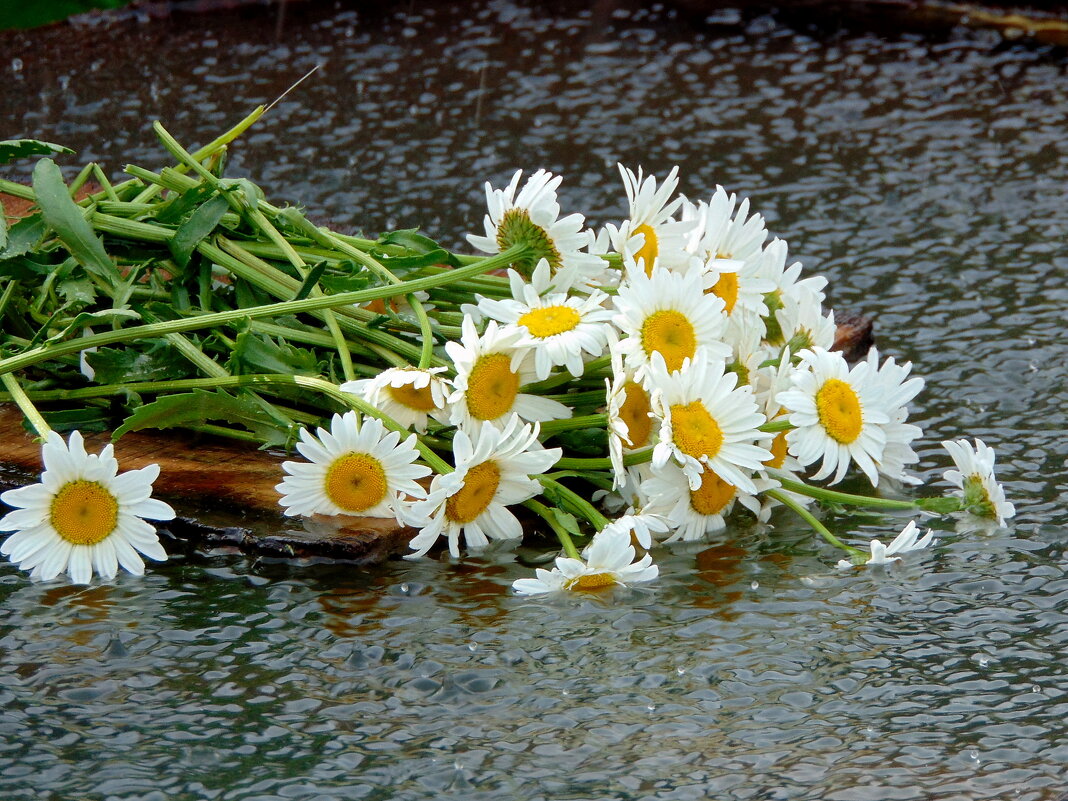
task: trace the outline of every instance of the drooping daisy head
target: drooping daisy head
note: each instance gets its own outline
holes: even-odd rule
[[[673,197],[678,186],[678,168],[674,167],[659,187],[654,176],[644,177],[640,166],[637,174],[622,165],[618,165],[624,184],[629,206],[629,215],[619,228],[609,225],[607,229],[614,249],[649,274],[657,263],[667,269],[684,268],[691,257],[686,251],[687,235],[697,223],[693,220],[675,221],[672,216],[684,201],[681,197]]]
[[[806,466],[822,459],[822,464],[814,478],[821,479],[834,473],[833,484],[843,479],[851,461],[856,464],[876,487],[878,483],[878,462],[882,459],[887,439],[883,426],[891,421],[875,384],[871,380],[867,363],[863,362],[850,369],[840,353],[814,349],[800,352],[801,367],[792,374],[793,388],[777,395],[776,400],[790,412],[788,421],[796,427],[787,434],[787,444],[802,465]]]
[[[872,539],[869,544],[870,550],[870,555],[858,555],[852,560],[841,560],[837,563],[837,567],[844,569],[862,565],[884,565],[901,560],[900,554],[927,548],[933,541],[933,532],[929,529],[922,538],[914,520],[910,521],[889,545],[885,545],[878,539]]]
[[[119,474],[112,444],[106,445],[99,455],[87,454],[81,432],[72,432],[67,443],[53,430],[42,447],[43,472],[40,483],[3,492],[0,501],[17,508],[0,519],[0,531],[15,531],[0,547],[0,551],[36,579],[50,580],[65,571],[75,584],[89,584],[94,572],[107,580],[115,577],[119,566],[136,575],[144,574],[142,555],[159,562],[167,558],[154,528],[143,519],[171,520],[175,511],[167,504],[151,498],[152,484],[160,472],[157,464]]]
[[[618,312],[612,320],[624,335],[618,346],[628,368],[634,371],[640,381],[645,382],[654,353],[659,355],[670,372],[679,370],[685,360],[696,360],[700,349],[706,358],[725,360],[730,357],[730,347],[721,340],[726,324],[722,299],[704,293],[700,274],[695,272],[675,273],[656,268],[650,277],[628,265],[628,279],[620,288],[615,300]]]
[[[976,439],[974,445],[964,439],[955,441],[945,441],[941,443],[952,459],[956,468],[945,472],[943,477],[957,488],[954,494],[962,498],[966,513],[980,520],[989,521],[1003,527],[1006,520],[1015,516],[1015,508],[1006,498],[1003,487],[997,482],[994,474],[995,452],[981,440]]]
[[[668,374],[657,357],[654,383],[657,389],[654,395],[654,408],[662,420],[658,444],[654,447],[653,464],[658,469],[673,460],[681,466],[688,478],[691,489],[698,489],[705,467],[712,469],[719,478],[748,493],[757,492],[752,476],[772,454],[757,443],[765,437],[757,428],[767,421],[757,408],[750,386],[737,386],[737,377],[731,373],[725,373],[723,363],[704,360],[686,364],[682,370]]]
[[[414,463],[418,456],[414,433],[401,442],[400,433],[387,430],[380,420],[372,418],[361,418],[354,410],[342,415],[334,414],[329,429],[319,428],[316,435],[303,428],[296,448],[308,462],[283,462],[282,467],[286,475],[276,489],[281,495],[280,502],[287,515],[342,514],[387,518],[396,517],[399,504],[409,497],[423,498],[427,493],[416,481],[432,472],[428,467]]]
[[[595,535],[590,545],[583,554],[583,559],[558,557],[554,568],[550,571],[538,568],[535,579],[519,579],[512,584],[517,594],[526,595],[541,594],[563,590],[576,591],[594,591],[613,586],[645,582],[655,579],[658,574],[658,568],[648,553],[636,562],[630,526],[623,524],[610,524]]]
[[[424,555],[442,535],[447,537],[451,555],[459,557],[459,539],[462,533],[468,548],[484,547],[491,539],[519,539],[522,535],[522,527],[507,506],[529,500],[541,491],[540,483],[531,477],[545,472],[560,458],[561,448],[544,449],[537,438],[538,426],[523,425],[516,415],[512,415],[502,429],[483,424],[470,433],[463,429],[458,430],[452,442],[456,471],[435,477],[425,500],[414,504],[405,512],[402,522],[421,529],[411,542],[412,558]]]
[[[448,423],[450,413],[445,402],[451,389],[451,382],[441,374],[447,369],[442,367],[420,369],[413,367],[388,368],[373,378],[346,382],[340,385],[340,390],[357,395],[403,426],[421,433],[426,431],[428,418],[432,417],[443,423]]]
[[[609,295],[596,289],[583,293],[552,292],[548,264],[543,259],[535,270],[530,283],[524,283],[515,271],[509,271],[513,298],[502,300],[479,298],[478,309],[486,316],[519,329],[521,333],[515,347],[529,348],[533,356],[535,374],[538,380],[547,379],[554,366],[565,366],[574,377],[580,377],[584,370],[584,357],[595,358],[601,355],[613,330],[610,321],[614,313],[603,306]]]
[[[531,349],[517,346],[523,334],[516,326],[500,328],[496,321],[490,321],[481,337],[470,318],[465,318],[462,325],[461,342],[449,341],[444,347],[456,366],[455,391],[447,398],[452,410],[452,424],[473,428],[485,422],[502,428],[514,414],[528,421],[543,421],[570,417],[572,413],[568,406],[547,398],[520,392],[520,387],[537,377],[531,366]]]
[[[606,380],[607,404],[607,425],[609,440],[609,451],[615,478],[614,482],[617,490],[624,486],[627,472],[622,459],[625,453],[646,447],[655,443],[657,417],[653,411],[651,392],[636,377],[634,372],[625,368],[616,342],[609,344],[612,351],[613,377]]]
[[[488,213],[484,219],[485,236],[468,235],[468,242],[485,253],[500,253],[518,243],[530,247],[531,254],[514,262],[512,266],[528,277],[543,258],[553,274],[565,273],[571,282],[586,282],[595,278],[604,270],[605,264],[602,259],[584,251],[590,242],[582,214],[575,213],[561,219],[556,192],[562,178],[539,169],[519,191],[522,171],[517,171],[508,186],[501,191],[486,183]]]

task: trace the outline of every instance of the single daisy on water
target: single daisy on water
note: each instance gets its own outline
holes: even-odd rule
[[[699,359],[691,365],[688,361],[680,371],[668,375],[657,355],[653,383],[657,387],[654,397],[654,408],[662,419],[658,443],[654,449],[652,461],[654,468],[664,467],[672,458],[679,463],[688,478],[690,488],[696,490],[701,486],[703,470],[707,467],[714,471],[718,478],[748,493],[758,492],[751,474],[762,468],[764,462],[771,458],[771,452],[755,443],[766,437],[757,429],[767,421],[757,408],[750,386],[737,386],[737,375],[725,372],[723,363]]]
[[[282,467],[287,474],[275,488],[282,496],[279,501],[287,515],[342,514],[388,518],[397,516],[398,507],[407,497],[424,498],[426,492],[416,481],[430,474],[430,468],[414,463],[419,455],[414,445],[417,435],[411,434],[402,443],[400,432],[387,430],[382,422],[373,418],[361,419],[354,410],[343,415],[334,415],[329,429],[319,428],[316,435],[303,428],[296,448],[309,462],[283,462]]]
[[[789,422],[796,427],[787,434],[787,443],[802,465],[807,466],[822,459],[822,465],[814,477],[818,480],[834,474],[832,484],[842,480],[851,461],[857,464],[874,486],[878,485],[878,462],[882,459],[887,436],[882,426],[891,421],[881,399],[878,384],[872,380],[868,363],[863,361],[850,370],[842,354],[818,349],[800,351],[801,368],[792,375],[794,387],[777,395],[775,400],[790,411]]]
[[[649,277],[628,263],[626,282],[620,286],[615,302],[618,312],[612,320],[624,335],[618,346],[628,368],[633,369],[638,379],[645,382],[653,354],[659,354],[670,373],[679,370],[685,360],[694,360],[701,348],[706,359],[729,359],[732,349],[721,340],[726,327],[723,301],[716,296],[704,294],[701,275],[695,271],[682,274],[656,268]]]
[[[452,408],[451,422],[469,427],[488,422],[501,428],[516,414],[525,420],[538,422],[572,417],[572,410],[562,403],[536,395],[519,393],[521,386],[534,380],[536,375],[530,365],[531,350],[516,346],[523,333],[516,327],[501,328],[496,321],[490,321],[483,335],[479,336],[472,319],[464,317],[460,342],[448,341],[444,348],[456,366],[455,391],[447,398]]]
[[[461,428],[453,438],[454,472],[435,476],[426,499],[411,505],[402,515],[402,522],[421,529],[409,545],[415,552],[410,558],[424,556],[442,534],[447,537],[451,555],[459,557],[459,538],[462,533],[468,547],[484,547],[492,539],[519,539],[522,535],[521,525],[507,506],[528,500],[541,492],[541,483],[530,477],[545,472],[561,457],[561,448],[544,449],[537,438],[539,427],[522,424],[517,416],[511,415],[502,430],[490,425],[481,425],[471,434]]]
[[[581,559],[558,557],[552,570],[537,569],[535,579],[520,579],[513,582],[513,588],[518,594],[527,595],[542,594],[564,590],[577,591],[592,591],[619,584],[624,585],[649,581],[656,578],[659,572],[650,555],[646,554],[639,560],[635,562],[635,551],[631,539],[631,529],[626,525],[610,524],[596,534]]]
[[[484,220],[485,236],[468,235],[468,242],[485,253],[499,253],[516,244],[525,244],[533,251],[530,256],[514,262],[512,266],[528,276],[542,259],[546,260],[553,274],[562,273],[572,282],[586,283],[600,275],[605,270],[605,261],[598,256],[584,252],[590,241],[582,214],[575,213],[561,219],[556,192],[562,179],[543,170],[536,171],[519,191],[519,186],[522,170],[516,172],[508,186],[502,190],[493,189],[487,181],[486,190],[488,213]]]
[[[425,434],[430,416],[445,424],[449,422],[450,412],[446,406],[447,395],[451,390],[451,382],[438,374],[445,372],[445,367],[420,369],[413,367],[395,367],[384,370],[373,378],[350,381],[341,384],[339,389],[357,395],[403,426]]]
[[[552,292],[548,261],[542,260],[534,270],[531,283],[526,284],[515,270],[508,271],[514,300],[498,300],[480,297],[477,309],[488,317],[518,328],[521,333],[515,347],[531,349],[534,357],[534,371],[538,381],[548,378],[553,367],[564,365],[574,377],[582,376],[584,369],[584,354],[593,358],[600,356],[606,345],[613,312],[602,306],[609,296],[595,288],[588,294],[569,294],[563,291]]]
[[[55,431],[49,433],[41,452],[44,468],[40,483],[3,492],[0,501],[17,508],[0,519],[0,531],[15,531],[0,547],[0,551],[36,579],[50,580],[65,571],[76,584],[88,584],[95,572],[105,579],[114,578],[120,566],[134,575],[144,574],[144,562],[139,554],[160,562],[167,558],[153,526],[141,519],[171,520],[175,512],[168,504],[150,497],[160,467],[154,464],[120,474],[110,443],[97,455],[87,454],[81,432],[73,431],[67,444]]]
[[[965,512],[977,518],[994,522],[999,526],[1004,526],[1006,520],[1016,515],[1014,505],[1007,501],[1003,488],[994,478],[995,452],[980,439],[976,439],[974,445],[964,439],[956,441],[945,441],[941,443],[953,460],[956,469],[944,472],[944,478],[958,488],[954,494],[962,498]]]
[[[914,521],[910,521],[888,546],[877,539],[870,540],[870,554],[861,563],[843,559],[837,563],[837,568],[846,569],[861,565],[882,565],[901,560],[899,554],[924,549],[933,543],[933,532],[929,529],[921,539],[919,535],[919,530]]]

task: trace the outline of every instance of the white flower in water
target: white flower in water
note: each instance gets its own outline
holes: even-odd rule
[[[454,472],[435,476],[426,499],[411,505],[402,515],[402,522],[421,529],[409,546],[417,552],[408,556],[413,558],[424,555],[442,535],[447,536],[451,555],[459,557],[459,538],[462,533],[467,545],[475,548],[484,547],[492,539],[519,539],[522,535],[521,524],[506,507],[532,498],[541,491],[541,484],[531,477],[545,472],[561,457],[561,448],[544,449],[537,440],[538,426],[523,425],[517,416],[512,415],[503,429],[481,424],[472,435],[460,428],[453,439]]]
[[[563,590],[578,591],[588,591],[618,584],[625,585],[649,581],[658,577],[658,568],[647,553],[635,563],[635,551],[631,541],[630,529],[626,526],[614,526],[610,524],[595,535],[590,545],[583,553],[583,560],[559,556],[552,570],[537,569],[535,579],[520,579],[513,582],[513,590],[522,595],[541,594]]]
[[[910,521],[889,545],[883,545],[879,539],[870,540],[870,556],[861,564],[868,565],[887,564],[891,562],[900,560],[899,554],[926,548],[934,542],[932,530],[928,530],[922,538],[919,537],[919,530],[914,521]],[[853,561],[842,559],[837,564],[838,568],[846,569],[857,566]]]
[[[584,369],[584,355],[595,358],[602,354],[612,328],[609,322],[614,313],[602,306],[609,296],[595,288],[587,295],[551,291],[548,261],[542,260],[536,267],[530,284],[525,283],[515,270],[508,271],[514,300],[498,300],[480,297],[477,309],[486,316],[519,329],[522,334],[515,344],[520,348],[529,348],[533,353],[535,374],[538,380],[545,380],[554,366],[565,366],[574,377],[582,376]]]
[[[994,473],[995,453],[982,440],[976,439],[974,446],[966,440],[945,441],[941,443],[953,460],[957,469],[945,471],[944,478],[958,488],[954,494],[962,498],[967,513],[981,519],[995,522],[999,526],[1004,526],[1006,520],[1015,516],[1015,509],[1012,503],[1007,502],[1003,487],[996,481]]]
[[[558,275],[568,284],[586,283],[598,277],[605,270],[605,261],[598,256],[583,251],[590,241],[582,215],[575,213],[561,219],[556,193],[562,179],[543,170],[539,170],[528,179],[521,191],[518,186],[523,172],[518,170],[505,190],[496,190],[486,183],[488,213],[484,219],[485,236],[468,235],[468,242],[485,253],[499,253],[518,243],[527,245],[535,251],[532,255],[512,265],[522,273],[530,275],[540,260],[546,260],[554,277]]]
[[[684,201],[681,197],[672,198],[678,185],[678,168],[674,167],[658,189],[655,176],[644,176],[640,167],[636,175],[623,165],[618,165],[622,177],[629,204],[629,217],[618,229],[610,224],[606,226],[613,248],[628,260],[632,260],[649,275],[657,263],[667,269],[685,268],[691,255],[686,252],[687,235],[694,227],[694,220],[676,221],[671,217]]]
[[[490,321],[483,335],[479,336],[471,319],[464,317],[460,342],[448,341],[444,348],[456,366],[455,390],[447,399],[452,408],[451,422],[470,428],[486,422],[502,428],[515,414],[525,420],[540,422],[571,417],[573,411],[569,407],[554,400],[536,395],[520,393],[520,387],[535,380],[536,376],[530,364],[532,350],[516,346],[523,333],[516,327],[500,328],[496,321]]]
[[[387,430],[380,420],[370,418],[360,419],[355,411],[350,411],[343,416],[334,414],[330,429],[318,428],[318,438],[306,429],[302,430],[296,448],[307,459],[307,463],[286,461],[281,465],[287,474],[275,488],[282,496],[279,501],[287,515],[342,514],[388,518],[397,516],[398,504],[408,496],[424,499],[426,492],[416,481],[432,472],[426,466],[414,464],[419,455],[415,447],[416,435],[411,434],[402,443],[399,432]]]
[[[451,382],[438,374],[445,372],[445,367],[419,369],[412,367],[396,367],[385,370],[373,378],[350,381],[340,385],[340,390],[357,395],[403,426],[421,433],[425,433],[429,417],[433,417],[443,423],[449,423],[450,413],[446,406],[447,395],[451,390]]]
[[[0,501],[17,508],[0,520],[0,531],[15,531],[0,547],[0,551],[36,579],[49,580],[66,571],[73,583],[88,584],[95,572],[105,579],[114,578],[119,566],[136,575],[144,575],[143,555],[158,562],[168,558],[153,527],[142,519],[171,520],[175,513],[168,504],[151,498],[152,484],[159,474],[159,466],[154,464],[119,475],[112,444],[106,445],[99,455],[86,454],[81,433],[74,431],[66,444],[58,433],[50,432],[41,452],[44,466],[41,483],[3,492]]]
[[[851,461],[855,462],[876,487],[878,483],[878,462],[883,458],[887,437],[884,425],[891,422],[880,393],[882,387],[871,377],[868,364],[863,361],[851,370],[840,353],[816,349],[800,351],[801,369],[792,374],[794,389],[778,393],[775,400],[790,411],[789,420],[796,428],[787,434],[787,444],[803,466],[822,460],[822,466],[813,478],[819,480],[834,473],[833,484],[843,479]]]

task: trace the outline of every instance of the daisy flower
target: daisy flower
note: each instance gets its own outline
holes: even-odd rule
[[[764,218],[758,213],[748,216],[750,202],[744,197],[739,204],[733,192],[730,196],[722,186],[717,186],[714,194],[708,203],[701,201],[695,205],[683,204],[683,219],[693,218],[700,222],[689,237],[688,250],[706,259],[710,258],[748,262],[756,260],[767,237]]]
[[[530,349],[534,355],[534,372],[539,381],[548,378],[553,367],[563,365],[577,378],[584,373],[584,354],[594,358],[600,356],[606,345],[613,312],[602,306],[609,296],[595,288],[587,295],[569,295],[565,292],[550,293],[550,272],[548,262],[542,259],[535,269],[529,285],[513,270],[508,271],[514,300],[501,300],[479,297],[478,310],[493,319],[519,328],[522,335],[516,340],[516,347]]]
[[[520,579],[513,582],[513,589],[520,595],[530,595],[541,594],[563,590],[588,591],[618,584],[625,585],[653,580],[658,576],[658,567],[652,563],[652,558],[647,554],[635,562],[635,550],[632,544],[630,530],[624,525],[610,524],[595,535],[590,545],[583,553],[584,559],[557,557],[553,570],[537,569],[535,579]]]
[[[919,531],[914,521],[910,521],[888,546],[882,544],[880,540],[874,539],[870,541],[870,555],[863,562],[857,563],[844,559],[837,562],[837,568],[846,569],[861,565],[868,565],[887,564],[894,561],[900,561],[900,554],[925,548],[933,543],[933,531],[928,530],[922,538],[919,537]]]
[[[95,572],[105,579],[114,579],[120,566],[134,575],[144,575],[142,555],[159,562],[168,558],[153,527],[142,519],[173,520],[174,510],[166,503],[151,498],[152,484],[159,474],[159,466],[154,464],[119,475],[112,444],[106,445],[98,456],[87,454],[81,432],[72,432],[67,443],[54,431],[49,433],[41,451],[44,468],[40,483],[3,492],[0,500],[16,509],[0,519],[0,531],[14,532],[0,547],[0,552],[21,568],[31,571],[31,579],[51,580],[64,571],[75,584],[88,584]]]
[[[912,367],[911,361],[898,365],[893,357],[888,357],[880,367],[878,350],[873,346],[866,355],[871,379],[878,387],[878,392],[891,421],[883,426],[887,440],[882,458],[877,462],[880,475],[891,480],[911,484],[921,484],[919,479],[909,475],[905,466],[919,462],[919,458],[911,446],[911,442],[922,435],[922,428],[906,422],[909,415],[908,405],[922,389],[925,383],[922,377],[908,377]]]
[[[425,434],[429,416],[448,424],[450,413],[446,406],[447,395],[451,389],[451,382],[438,374],[445,372],[445,367],[421,369],[410,367],[388,368],[373,378],[350,381],[340,384],[340,389],[360,397],[405,427]]]
[[[802,265],[798,261],[786,268],[787,245],[783,240],[776,238],[765,247],[760,256],[757,275],[772,282],[775,288],[766,294],[764,300],[769,312],[764,318],[767,329],[766,337],[769,342],[780,345],[785,343],[775,312],[785,307],[788,299],[796,301],[801,309],[821,308],[825,298],[823,290],[827,284],[826,278],[818,275],[800,279]]]
[[[995,453],[982,440],[976,439],[974,446],[966,440],[945,441],[941,443],[953,460],[956,469],[944,472],[944,479],[959,488],[953,493],[962,499],[966,512],[978,518],[993,521],[999,526],[1004,526],[1007,519],[1015,515],[1014,505],[1007,502],[1003,488],[996,480],[994,475]]]
[[[723,362],[698,361],[686,364],[680,371],[668,374],[658,354],[654,363],[656,389],[653,399],[654,409],[662,419],[658,443],[654,448],[652,463],[654,468],[663,468],[672,458],[680,464],[688,479],[690,488],[696,490],[701,486],[703,470],[707,467],[714,471],[718,477],[745,492],[756,493],[758,489],[751,476],[772,454],[756,442],[766,437],[758,429],[767,419],[758,411],[750,386],[737,386],[737,375],[724,372]]]
[[[517,347],[517,343],[524,334],[516,327],[501,329],[495,321],[490,321],[480,338],[472,320],[467,316],[462,322],[461,342],[448,341],[444,348],[456,366],[455,390],[447,399],[452,408],[451,422],[471,428],[485,422],[501,427],[515,414],[528,421],[542,421],[572,417],[572,411],[565,404],[535,395],[520,393],[520,387],[534,380],[536,375],[529,365],[530,349]]]
[[[837,328],[832,310],[824,314],[822,307],[816,300],[816,296],[809,292],[804,292],[798,295],[785,295],[780,298],[781,308],[777,308],[772,315],[775,320],[774,325],[769,325],[767,336],[771,343],[771,331],[777,331],[776,339],[772,344],[776,346],[789,346],[794,353],[807,349],[821,348],[829,351],[834,344]]]
[[[646,508],[646,512],[664,515],[676,532],[666,542],[702,540],[707,534],[722,530],[726,527],[725,518],[737,501],[759,517],[762,509],[761,502],[755,495],[741,491],[735,486],[723,480],[713,470],[706,468],[701,471],[699,485],[691,490],[688,478],[682,469],[673,463],[668,463],[662,469],[655,472],[643,483],[643,491],[652,499]],[[778,486],[777,482],[759,478],[755,483],[760,491]]]
[[[713,295],[704,294],[701,276],[697,272],[673,273],[661,268],[655,268],[650,276],[628,264],[627,280],[619,289],[615,301],[618,312],[612,320],[624,335],[618,346],[628,367],[634,370],[638,380],[645,381],[652,356],[659,353],[670,372],[678,371],[686,359],[695,360],[699,348],[704,350],[706,359],[726,359],[730,357],[730,348],[722,340],[726,324],[723,301]]]
[[[629,216],[618,229],[611,225],[606,226],[613,248],[626,258],[631,259],[649,274],[657,263],[668,269],[683,268],[688,264],[689,254],[685,250],[688,232],[694,228],[695,220],[676,221],[671,217],[684,201],[680,196],[671,200],[678,186],[678,167],[674,167],[658,189],[655,176],[644,177],[640,166],[637,174],[620,164],[619,168],[624,184],[629,206]]]
[[[399,432],[387,430],[381,421],[371,418],[361,419],[354,410],[343,415],[334,414],[329,429],[317,428],[317,436],[302,428],[296,448],[309,462],[283,462],[284,479],[274,488],[281,494],[280,503],[286,515],[343,514],[386,518],[397,517],[398,505],[409,496],[424,499],[426,491],[415,481],[431,473],[430,468],[414,463],[419,454],[415,447],[416,435],[412,434],[401,443]]]
[[[590,240],[581,214],[575,213],[561,219],[556,192],[562,179],[543,170],[537,170],[519,191],[522,171],[517,171],[508,186],[502,190],[494,189],[487,181],[486,190],[488,213],[484,220],[485,236],[468,235],[468,241],[481,251],[492,254],[501,252],[518,243],[530,246],[533,254],[511,265],[528,276],[542,259],[546,260],[553,274],[563,273],[572,282],[588,282],[604,271],[605,261],[598,256],[584,252]]]
[[[537,440],[539,427],[522,424],[513,414],[501,430],[489,425],[480,425],[473,435],[462,429],[458,430],[453,441],[455,472],[435,476],[426,499],[411,505],[401,522],[421,529],[409,545],[416,552],[408,558],[424,556],[442,534],[447,537],[452,557],[459,557],[459,538],[462,533],[468,547],[483,547],[492,539],[519,539],[522,535],[521,524],[506,507],[532,498],[541,491],[541,484],[530,476],[544,473],[561,457],[561,448],[544,449]]]
[[[800,351],[801,368],[793,374],[793,388],[777,395],[776,401],[790,411],[789,420],[796,428],[787,434],[787,443],[802,465],[807,466],[822,459],[821,467],[814,477],[818,480],[834,474],[832,485],[843,478],[851,461],[856,463],[875,487],[878,483],[878,463],[883,457],[887,439],[883,426],[891,421],[880,396],[881,385],[871,378],[868,363],[862,362],[850,370],[841,353],[817,349]]]
[[[613,466],[615,486],[620,489],[625,483],[627,471],[623,461],[624,454],[647,446],[655,442],[654,425],[656,418],[653,412],[651,394],[636,378],[634,372],[625,369],[617,347],[614,343],[609,345],[612,355],[613,377],[606,380],[607,404],[607,426],[609,441],[609,455]]]

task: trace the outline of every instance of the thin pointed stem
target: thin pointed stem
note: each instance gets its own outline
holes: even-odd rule
[[[864,552],[854,547],[844,544],[802,505],[785,493],[778,490],[769,490],[764,493],[769,497],[773,498],[797,513],[818,533],[829,543],[851,554],[863,554]]]
[[[11,395],[13,400],[28,420],[41,439],[46,439],[51,430],[47,423],[22,388],[13,374],[7,373],[0,376],[0,380]]]

